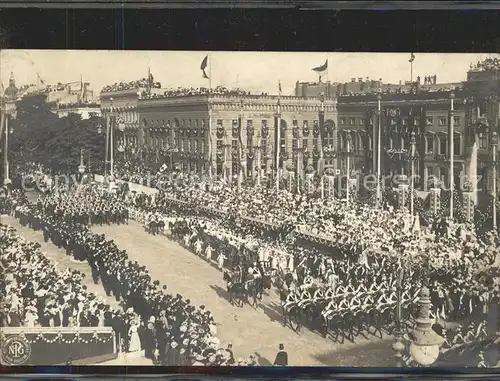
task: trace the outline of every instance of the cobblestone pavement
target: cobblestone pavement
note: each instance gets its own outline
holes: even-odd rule
[[[127,250],[130,260],[137,261],[148,268],[153,279],[167,285],[172,293],[179,293],[188,298],[196,305],[204,304],[213,314],[218,325],[218,336],[224,344],[232,343],[236,357],[247,357],[256,351],[260,365],[268,365],[273,362],[279,344],[283,343],[289,354],[290,365],[303,366],[323,365],[338,366],[391,366],[394,362],[391,349],[392,340],[389,336],[381,339],[368,335],[368,338],[358,337],[355,343],[347,342],[343,344],[336,343],[304,328],[300,334],[295,334],[290,328],[281,326],[281,308],[279,300],[274,291],[264,297],[256,310],[247,304],[242,308],[233,306],[228,302],[226,288],[221,272],[210,264],[164,236],[154,236],[145,232],[143,227],[132,220],[129,225],[96,226],[92,229],[99,234],[104,233],[108,239],[113,239],[120,248]]]

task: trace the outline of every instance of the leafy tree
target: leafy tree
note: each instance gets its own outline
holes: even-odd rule
[[[33,96],[24,98],[17,103],[17,112],[16,119],[12,121],[14,132],[11,139],[10,150],[12,157],[20,162],[29,161],[40,163],[58,172],[76,172],[80,163],[80,150],[84,148],[84,163],[87,167],[90,155],[92,171],[101,170],[103,166],[104,150],[104,134],[98,134],[97,125],[102,123],[99,117],[94,116],[84,121],[79,114],[71,114],[60,119],[51,111],[49,106],[46,102],[45,96]]]

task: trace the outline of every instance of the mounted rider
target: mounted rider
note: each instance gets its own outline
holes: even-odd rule
[[[313,301],[310,292],[306,289],[305,289],[300,292],[300,300],[298,304],[298,305],[300,308],[304,308],[310,303]]]
[[[293,292],[289,292],[284,303],[283,308],[285,312],[286,313],[290,312],[291,308],[296,305],[297,305],[298,301],[298,299],[297,295]]]

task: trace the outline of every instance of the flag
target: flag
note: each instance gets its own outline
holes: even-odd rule
[[[203,78],[208,79],[209,79],[208,75],[206,74],[205,69],[207,68],[208,64],[208,54],[203,60],[201,64],[200,69],[202,70],[203,74]]]
[[[328,66],[328,58],[322,66],[319,66],[312,69],[313,71],[318,72],[323,72],[327,70]]]
[[[282,89],[281,82],[279,82],[279,92],[281,95]]]
[[[415,56],[414,53],[411,53],[411,55],[409,61],[411,63],[415,60]]]

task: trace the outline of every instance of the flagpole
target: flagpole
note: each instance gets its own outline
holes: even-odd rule
[[[281,120],[281,107],[280,103],[281,99],[281,83],[279,82],[278,104],[277,105],[277,125],[276,132],[277,136],[276,153],[276,190],[278,193],[280,189],[279,178],[279,169],[280,147],[280,142]]]
[[[239,133],[239,139],[238,144],[240,148],[239,159],[239,163],[238,184],[238,189],[241,188],[243,175],[243,167],[242,163],[244,152],[243,153],[242,139],[242,135],[241,137],[243,126],[243,100],[241,100],[240,105],[240,119],[238,135]]]
[[[209,180],[212,181],[212,105],[210,101],[210,95],[212,87],[212,75],[211,70],[212,64],[211,59],[211,55],[212,54],[208,53],[209,69],[209,94],[208,98],[209,108],[209,158]]]

